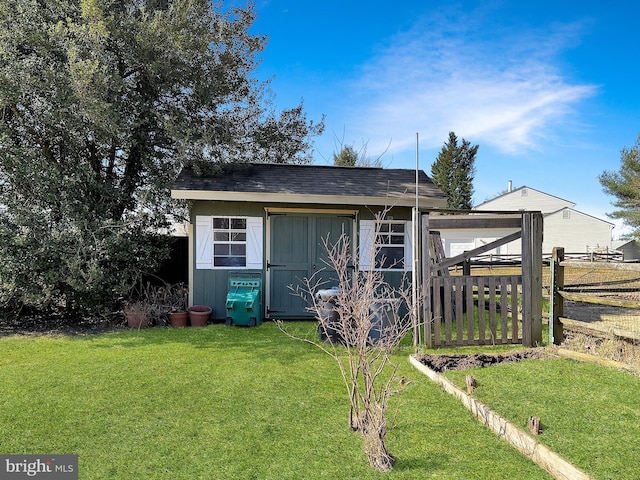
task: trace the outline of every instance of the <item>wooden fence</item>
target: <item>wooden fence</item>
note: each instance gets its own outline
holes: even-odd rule
[[[442,276],[432,277],[431,295],[433,319],[426,333],[431,336],[432,332],[434,345],[474,345],[522,343],[522,327],[518,301],[522,283],[522,275],[502,276],[466,276]]]
[[[564,338],[563,328],[565,324],[597,331],[603,333],[612,333],[617,336],[640,340],[640,263],[616,263],[565,261],[564,248],[555,248],[550,266],[551,273],[550,320],[550,343],[560,344]],[[572,314],[575,318],[571,318],[565,314],[569,304],[585,306]],[[582,272],[571,276],[575,278],[570,280],[566,277],[572,271]]]
[[[428,286],[430,301],[425,302],[422,317],[424,321],[424,344],[428,347],[447,345],[475,345],[520,343],[529,347],[542,341],[542,216],[538,211],[485,215],[477,213],[469,215],[422,215],[422,284]],[[514,233],[451,258],[444,258],[444,252],[436,252],[442,245],[439,240],[434,241],[432,237],[441,229],[477,229],[492,228],[516,229]],[[470,271],[470,260],[516,239],[522,239],[521,275],[493,275],[471,276]],[[458,265],[463,265],[463,275],[450,275],[450,269]]]

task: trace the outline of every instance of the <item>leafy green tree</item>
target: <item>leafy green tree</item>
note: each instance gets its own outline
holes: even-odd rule
[[[224,9],[208,0],[0,0],[0,279],[4,294],[33,305],[65,305],[70,308],[105,306],[127,290],[143,272],[153,271],[166,252],[158,232],[169,225],[176,206],[170,200],[170,184],[184,166],[205,170],[208,166],[244,161],[309,163],[312,137],[321,133],[325,125],[307,121],[302,104],[278,113],[271,110],[268,85],[251,77],[267,38],[248,33],[256,15],[252,7]]]
[[[621,151],[621,163],[620,170],[616,172],[605,171],[598,177],[603,189],[606,193],[613,196],[617,199],[613,204],[617,209],[609,215],[613,218],[623,219],[624,223],[633,229],[630,236],[640,239],[640,136],[639,134],[635,144],[632,148],[623,148]]]
[[[470,142],[463,139],[458,145],[458,139],[454,132],[450,132],[447,140],[431,167],[432,178],[434,182],[447,196],[447,208],[468,210],[472,208],[473,182],[475,174],[475,159],[479,146],[471,146]]]

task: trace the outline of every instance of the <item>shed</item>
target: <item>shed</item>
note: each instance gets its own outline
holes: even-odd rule
[[[623,254],[623,261],[640,261],[640,243],[633,239],[627,239],[625,240],[619,240],[614,242],[613,245],[615,249]]]
[[[314,273],[330,284],[334,281],[330,269],[326,268],[323,240],[336,241],[343,232],[349,237],[355,255],[357,246],[375,245],[384,255],[386,263],[360,255],[359,268],[382,268],[389,283],[400,282],[404,273],[412,269],[411,252],[412,210],[416,205],[416,176],[418,187],[417,201],[419,209],[442,208],[446,206],[446,197],[423,172],[409,169],[394,169],[278,164],[243,164],[228,172],[212,176],[198,176],[188,169],[181,172],[172,189],[172,198],[190,200],[189,251],[189,303],[211,306],[215,319],[225,318],[225,301],[229,276],[232,272],[261,273],[263,281],[262,313],[264,318],[309,318],[303,299],[291,294],[290,286],[297,286],[302,279],[311,277]],[[374,235],[376,214],[389,207],[382,229],[386,235]],[[360,247],[359,252],[371,251]]]

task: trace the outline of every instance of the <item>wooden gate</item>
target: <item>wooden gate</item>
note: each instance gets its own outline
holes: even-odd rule
[[[422,216],[422,282],[427,288],[429,299],[423,303],[424,344],[428,347],[450,345],[521,344],[529,346],[541,343],[542,337],[542,215],[538,212],[483,215],[479,214],[469,215]],[[518,239],[522,240],[522,259],[520,274],[471,276],[470,259]],[[512,229],[516,231],[499,239],[451,258],[445,258],[437,231],[441,229],[481,229],[494,228]],[[458,265],[463,265],[463,275],[450,275],[449,268]]]
[[[473,345],[522,343],[522,325],[519,310],[519,295],[522,283],[522,275],[490,276],[465,276],[440,276],[432,277],[432,321],[428,326],[428,335],[433,336],[434,345]]]

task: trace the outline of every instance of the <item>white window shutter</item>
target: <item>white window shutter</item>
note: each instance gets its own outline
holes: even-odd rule
[[[413,271],[412,254],[413,253],[412,246],[412,231],[413,229],[411,220],[405,223],[404,244],[404,250],[405,248],[404,257],[404,271]]]
[[[375,264],[375,257],[374,244],[376,229],[376,222],[373,220],[360,220],[359,241],[359,270],[364,271],[374,268]]]
[[[195,239],[196,261],[196,269],[213,269],[213,220],[211,216],[196,216],[196,232]]]
[[[246,268],[251,269],[263,269],[263,217],[248,217],[246,225],[247,230],[246,259]]]

